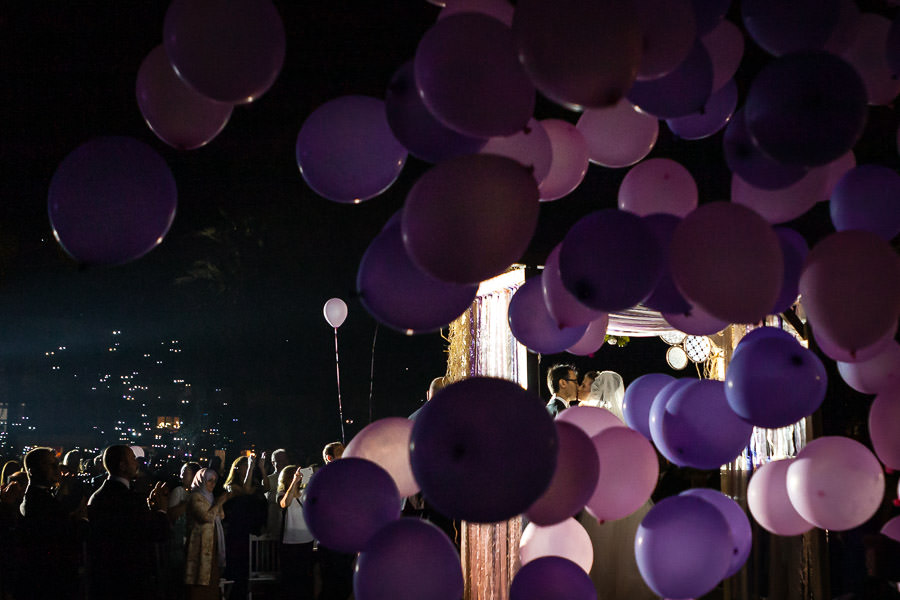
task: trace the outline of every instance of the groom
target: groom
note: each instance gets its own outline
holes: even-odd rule
[[[577,401],[578,381],[577,369],[573,366],[568,364],[557,364],[549,369],[547,375],[547,385],[552,395],[547,405],[547,409],[553,417],[570,406],[573,402]]]

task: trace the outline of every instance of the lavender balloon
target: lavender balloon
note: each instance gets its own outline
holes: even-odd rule
[[[785,187],[777,189],[764,189],[754,186],[737,175],[732,176],[731,193],[731,201],[752,209],[769,222],[775,224],[791,221],[807,213],[825,196],[830,170],[827,165],[810,169],[797,181]]]
[[[363,307],[380,322],[400,331],[408,333],[419,333],[437,330],[454,320],[470,306],[477,293],[477,285],[462,285],[440,281],[421,271],[407,256],[403,242],[400,218],[393,218],[372,242],[361,260],[357,277],[357,287]]]
[[[232,112],[232,105],[212,100],[196,92],[177,76],[171,65],[163,47],[159,45],[149,53],[142,63],[137,76],[136,93],[139,109],[150,129],[164,142],[177,149],[194,149],[205,145],[219,134],[228,122]]]
[[[652,440],[658,451],[668,460],[680,466],[684,466],[677,452],[668,445],[663,433],[663,421],[668,403],[674,394],[694,382],[696,380],[685,378],[680,378],[665,384],[657,393],[650,406],[648,422]]]
[[[220,102],[237,103],[252,102],[268,90],[277,78],[283,64],[285,52],[285,31],[280,15],[270,0],[237,0],[224,3],[214,0],[174,0],[167,10],[163,28],[164,46],[173,66],[180,77],[201,94]]]
[[[735,574],[742,568],[750,554],[752,543],[752,530],[749,520],[741,506],[731,498],[716,490],[705,488],[693,488],[681,493],[680,495],[700,498],[710,503],[718,510],[726,520],[733,544],[732,561],[725,577],[729,577]]]
[[[648,81],[637,81],[632,87],[627,96],[628,100],[643,111],[662,119],[669,119],[689,115],[702,109],[712,92],[712,63],[708,53],[701,43],[695,42],[694,47],[685,59],[674,70],[662,77]]]
[[[514,134],[507,136],[492,137],[482,149],[483,153],[509,157],[517,161],[530,171],[538,184],[543,182],[550,170],[553,157],[551,141],[542,124],[534,119],[530,119],[524,129]]]
[[[706,102],[702,109],[696,113],[665,121],[670,130],[680,138],[691,140],[701,139],[709,137],[721,130],[730,120],[737,106],[738,96],[737,84],[730,80],[723,87],[712,94]]]
[[[577,127],[582,133],[588,145],[590,161],[606,167],[619,168],[635,164],[645,157],[653,148],[657,140],[659,128],[658,120],[654,117],[638,110],[627,100],[623,99],[614,105],[599,109],[585,111],[578,120]]]
[[[435,117],[447,126],[465,135],[477,137],[507,136],[524,129],[534,110],[535,91],[517,58],[510,29],[492,17],[476,13],[459,13],[440,20],[426,32],[419,44],[414,60],[415,79],[424,102]]]
[[[392,78],[385,96],[385,106],[388,123],[397,139],[416,157],[427,162],[436,163],[455,156],[477,153],[487,142],[487,138],[466,136],[451,129],[440,123],[429,111],[424,104],[416,86],[412,60],[408,61],[396,71]]]
[[[564,286],[580,302],[594,309],[610,312],[631,307],[650,295],[659,279],[662,268],[662,255],[658,242],[648,227],[636,216],[628,212],[608,209],[594,212],[579,220],[567,233],[560,250],[560,269]]]
[[[829,205],[832,223],[838,231],[853,229],[871,231],[889,242],[900,233],[900,176],[893,169],[878,165],[860,165],[847,172],[839,181],[833,191]]]
[[[600,348],[604,342],[609,320],[609,315],[604,312],[601,317],[589,323],[586,330],[581,339],[575,344],[565,350],[572,354],[582,356],[590,356]]]
[[[48,212],[54,235],[65,251],[77,261],[91,265],[119,265],[139,258],[160,244],[173,222],[177,203],[176,181],[163,158],[147,145],[131,137],[100,137],[85,143],[74,150],[60,163],[51,180],[48,195]]]
[[[544,354],[554,354],[565,350],[580,340],[587,328],[587,323],[568,327],[560,326],[547,310],[540,278],[532,278],[517,290],[510,301],[508,309],[508,319],[510,330],[518,341],[534,352]]]
[[[314,191],[327,199],[344,203],[358,203],[379,195],[392,185],[400,173],[406,160],[407,152],[394,136],[387,122],[384,101],[366,96],[350,95],[334,99],[319,107],[308,116],[300,130],[296,143],[296,158],[302,177]]]
[[[625,422],[629,427],[641,433],[646,439],[652,439],[652,434],[650,430],[650,409],[657,394],[668,384],[676,381],[673,377],[660,373],[650,373],[637,378],[626,388],[623,404],[623,411]]]

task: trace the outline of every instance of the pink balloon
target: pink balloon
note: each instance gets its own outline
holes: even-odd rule
[[[592,354],[598,350],[604,343],[609,320],[609,314],[604,314],[603,316],[588,324],[588,327],[580,340],[574,345],[567,349],[569,353],[580,356],[587,356]]]
[[[232,111],[232,105],[207,98],[196,91],[179,78],[172,67],[164,48],[160,45],[150,52],[142,63],[138,72],[136,86],[137,102],[142,115],[150,128],[162,141],[177,149],[194,149],[204,145],[216,137],[229,121]]]
[[[718,319],[707,313],[698,307],[694,306],[689,313],[683,314],[667,313],[663,313],[664,320],[678,330],[691,335],[712,335],[721,331],[730,324],[729,322]]]
[[[875,453],[881,462],[887,467],[895,470],[900,469],[900,390],[896,387],[880,393],[871,404],[868,421],[869,433]]]
[[[757,188],[748,183],[736,174],[732,176],[731,195],[731,202],[749,207],[755,211],[770,223],[775,224],[787,222],[797,218],[809,211],[824,196],[829,174],[828,165],[809,170],[799,181],[784,188],[770,190]]]
[[[480,153],[498,155],[507,157],[517,161],[530,171],[538,184],[545,179],[551,167],[552,155],[552,147],[550,139],[541,123],[532,118],[528,123],[524,130],[509,136],[491,137]]]
[[[524,513],[529,520],[539,526],[547,526],[561,522],[575,515],[584,507],[595,488],[599,471],[599,463],[591,439],[580,429],[574,425],[558,420],[555,424],[559,440],[556,469],[547,491]]]
[[[624,423],[610,411],[604,408],[594,406],[582,405],[578,405],[569,408],[559,413],[555,420],[569,423],[578,427],[592,438],[596,436],[600,433],[610,428],[617,427],[627,427]]]
[[[413,421],[400,417],[388,417],[373,422],[365,427],[347,444],[343,456],[367,459],[377,464],[390,474],[398,489],[401,497],[411,496],[417,493],[420,488],[413,476],[409,455],[409,448]]]
[[[736,73],[744,53],[744,37],[740,29],[730,21],[722,20],[714,29],[699,39],[709,53],[713,66],[713,77],[712,92],[719,91]]]
[[[852,363],[838,361],[837,366],[842,379],[852,388],[862,393],[869,394],[876,394],[894,389],[900,389],[900,345],[895,340],[891,339],[883,350],[874,357],[868,360]]]
[[[884,535],[897,542],[900,542],[900,516],[896,516],[888,521],[882,528],[880,532]]]
[[[836,185],[845,174],[856,166],[856,160],[852,150],[846,153],[834,161],[820,168],[827,169],[828,173],[825,184],[824,194],[820,197],[819,201],[825,201],[829,200]]]
[[[688,170],[676,161],[666,158],[652,158],[644,161],[631,168],[621,183],[618,193],[618,207],[641,216],[657,213],[665,213],[683,217],[698,207],[698,194],[696,182]]]
[[[760,321],[774,305],[779,294],[783,278],[783,257],[778,237],[768,223],[751,209],[733,203],[713,202],[701,206],[683,219],[675,229],[670,247],[670,267],[674,281],[687,300],[716,318],[736,323],[754,323]]]
[[[803,518],[820,528],[841,531],[851,529],[864,523],[876,513],[881,503],[885,489],[884,473],[880,464],[870,450],[860,443],[849,438],[837,436],[826,436],[814,440],[801,450],[787,472],[787,491],[792,505]]]
[[[794,457],[767,463],[754,472],[749,482],[747,493],[747,500],[749,509],[756,522],[766,530],[777,535],[786,536],[799,535],[811,529],[815,526],[803,518],[792,505],[788,496],[786,482],[788,467],[795,461]]]
[[[863,13],[857,21],[855,39],[840,55],[856,69],[864,83],[870,105],[888,105],[900,92],[900,81],[893,76],[887,61],[886,44],[891,22],[888,18],[872,13]]]
[[[807,315],[814,329],[841,348],[853,353],[879,342],[891,328],[896,326],[900,311],[900,261],[890,244],[874,233],[850,230],[832,234],[814,246],[807,257],[800,279],[799,288]]]
[[[522,565],[544,556],[560,556],[578,564],[589,575],[593,560],[593,550],[590,538],[586,530],[573,518],[569,518],[561,522],[550,526],[542,527],[530,522],[526,527],[521,535],[519,552]]]
[[[659,463],[653,446],[642,434],[627,427],[613,427],[605,430],[591,438],[601,467],[596,487],[586,506],[587,511],[602,522],[615,520],[628,516],[645,504],[656,486],[659,474]]]
[[[545,267],[541,275],[541,279],[544,301],[551,316],[560,328],[582,325],[589,323],[603,317],[604,311],[592,309],[580,303],[563,285],[559,267],[559,260],[560,244],[553,249],[545,262]]]
[[[633,165],[645,157],[654,147],[658,136],[659,124],[656,118],[638,110],[626,100],[622,99],[615,105],[607,108],[591,110],[586,110],[579,119],[576,125],[583,135],[588,145],[590,161],[606,167],[619,168]]]
[[[587,171],[589,164],[589,150],[586,140],[579,129],[566,121],[555,119],[545,119],[541,123],[550,140],[552,152],[552,158],[549,171],[545,178],[540,182],[539,191],[541,201],[552,201],[567,195],[580,185]]]
[[[847,363],[856,363],[869,360],[874,358],[886,350],[891,341],[893,340],[897,332],[897,324],[894,324],[880,339],[866,347],[850,350],[841,347],[829,338],[827,334],[820,330],[813,330],[813,336],[820,350],[827,356],[835,361]]]
[[[643,32],[643,41],[641,58],[638,76],[639,81],[659,78],[671,72],[683,62],[693,47],[697,33],[696,21],[693,10],[693,6],[689,0],[638,0],[634,3]]]
[[[437,16],[439,20],[454,14],[469,12],[481,13],[493,17],[508,27],[511,27],[514,10],[513,6],[505,0],[451,0],[445,4],[441,3],[444,7]]]

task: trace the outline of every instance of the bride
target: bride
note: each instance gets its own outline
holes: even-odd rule
[[[601,524],[585,510],[577,518],[591,538],[594,552],[594,560],[590,575],[600,599],[608,600],[625,599],[632,600],[653,599],[658,598],[646,585],[641,577],[636,564],[634,549],[634,538],[639,524],[653,504],[649,502],[627,517]],[[625,391],[623,379],[618,373],[611,371],[590,371],[585,374],[582,384],[585,398],[580,404],[605,408],[625,423],[622,409]]]

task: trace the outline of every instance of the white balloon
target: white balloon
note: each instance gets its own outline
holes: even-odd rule
[[[344,301],[339,298],[330,298],[325,304],[323,308],[323,313],[326,321],[335,329],[339,328],[345,320],[348,314],[347,306]]]

